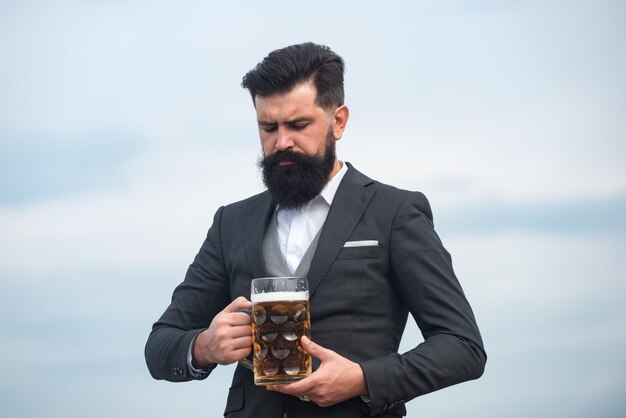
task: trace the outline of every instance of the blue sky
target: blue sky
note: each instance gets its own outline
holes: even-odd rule
[[[177,384],[151,380],[143,362],[143,345],[152,323],[158,318],[201,243],[217,208],[263,189],[254,163],[260,150],[250,98],[239,86],[242,75],[272,49],[308,40],[329,45],[346,59],[346,99],[352,113],[348,128],[338,147],[338,155],[377,180],[426,193],[432,204],[437,230],[453,256],[455,269],[474,308],[490,358],[482,379],[415,399],[408,404],[409,416],[436,417],[623,417],[626,409],[623,393],[626,383],[626,221],[626,124],[622,113],[626,103],[626,6],[620,1],[388,1],[381,5],[353,1],[304,3],[244,1],[218,5],[199,2],[78,1],[0,1],[0,404],[0,416],[16,417],[186,416],[197,413],[198,399],[208,417],[221,416],[233,367],[219,367],[207,381]],[[409,324],[401,348],[406,351],[420,341],[418,329]]]

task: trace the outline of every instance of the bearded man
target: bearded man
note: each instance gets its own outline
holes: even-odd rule
[[[341,139],[349,118],[349,109],[344,103],[343,60],[327,47],[307,42],[274,51],[243,77],[242,86],[250,91],[255,109],[263,153],[259,163],[267,191],[219,209],[201,248],[182,283],[174,290],[171,304],[154,325],[146,345],[146,361],[153,378],[180,381],[206,378],[217,365],[231,364],[251,354],[252,336],[250,316],[242,311],[252,308],[249,300],[251,279],[272,276],[307,276],[310,290],[311,339],[302,336],[301,345],[314,359],[314,373],[300,381],[285,385],[255,386],[251,370],[237,365],[223,415],[232,418],[273,418],[332,417],[341,418],[394,417],[406,415],[405,403],[419,396],[482,375],[487,357],[472,310],[452,269],[451,259],[434,230],[430,205],[423,194],[398,189],[370,179],[348,163],[336,159],[335,142]],[[405,353],[397,353],[409,312],[420,328],[425,341]]]

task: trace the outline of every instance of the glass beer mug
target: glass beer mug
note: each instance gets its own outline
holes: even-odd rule
[[[302,277],[274,277],[253,279],[251,284],[252,320],[254,381],[256,385],[278,384],[287,383],[299,380],[311,374],[312,368],[311,356],[305,352],[300,343],[300,338],[304,335],[310,338],[309,292],[307,279]]]

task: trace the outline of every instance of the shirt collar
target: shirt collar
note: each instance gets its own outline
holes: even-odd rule
[[[348,169],[347,164],[341,161],[339,161],[341,165],[341,169],[331,178],[319,195],[325,200],[328,205],[332,205],[334,198],[340,184]]]

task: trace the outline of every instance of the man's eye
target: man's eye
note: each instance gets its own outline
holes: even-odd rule
[[[277,129],[277,127],[275,126],[265,126],[261,128],[264,132],[269,133],[275,132]]]
[[[301,124],[296,124],[292,125],[292,128],[295,130],[301,130],[305,129],[308,125],[308,123],[303,123]]]

